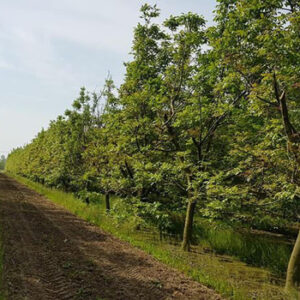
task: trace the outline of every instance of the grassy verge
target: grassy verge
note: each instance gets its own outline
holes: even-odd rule
[[[104,230],[116,236],[145,251],[166,264],[183,272],[195,280],[214,289],[225,297],[231,299],[287,299],[282,290],[283,281],[279,277],[275,277],[267,270],[260,268],[251,267],[231,256],[219,255],[214,254],[210,249],[202,246],[195,246],[191,253],[182,252],[176,242],[165,240],[160,240],[156,232],[151,231],[137,230],[128,219],[123,222],[106,214],[104,208],[103,204],[93,205],[87,205],[74,197],[72,194],[55,189],[51,189],[39,184],[18,176],[12,176],[16,179],[56,203],[64,207],[78,216],[100,227]]]

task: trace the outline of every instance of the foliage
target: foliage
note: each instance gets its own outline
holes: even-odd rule
[[[4,170],[5,168],[6,161],[6,157],[3,155],[1,155],[0,162],[0,170]]]

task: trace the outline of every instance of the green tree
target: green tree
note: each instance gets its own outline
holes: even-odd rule
[[[282,190],[275,195],[281,201],[294,202],[297,210],[299,209],[299,182],[298,178],[300,141],[299,136],[299,96],[300,66],[299,47],[300,43],[299,36],[299,1],[261,1],[257,0],[245,1],[227,1],[219,0],[216,19],[217,25],[213,32],[213,45],[219,56],[223,65],[230,65],[234,74],[239,74],[242,81],[249,94],[249,109],[266,120],[265,137],[257,149],[261,151],[257,156],[262,158],[262,150],[266,149],[269,156],[264,158],[270,166],[275,163],[275,170],[279,170],[279,166],[291,171],[288,176],[280,176]],[[300,241],[298,237],[292,255],[287,274],[286,288],[288,290],[299,284],[300,276]],[[285,155],[282,155],[283,151],[277,149],[285,150]],[[287,146],[284,146],[284,139]]]

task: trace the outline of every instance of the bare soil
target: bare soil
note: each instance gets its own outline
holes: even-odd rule
[[[17,300],[21,299],[36,300],[81,299],[120,299],[124,300],[135,299],[222,299],[215,292],[157,261],[152,257],[122,241],[104,232],[99,228],[90,224],[51,202],[45,198],[5,175],[0,174],[0,224],[3,235],[4,251],[4,287],[7,293],[7,299]]]

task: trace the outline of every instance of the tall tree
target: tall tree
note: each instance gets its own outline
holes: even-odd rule
[[[258,0],[244,1],[237,0],[233,1],[219,0],[216,19],[217,23],[214,42],[214,47],[219,53],[220,61],[224,64],[231,64],[233,73],[239,74],[242,81],[249,94],[250,109],[270,122],[265,129],[278,133],[277,137],[273,140],[278,146],[282,145],[280,138],[280,131],[285,133],[287,162],[287,168],[293,170],[287,178],[289,180],[281,192],[281,199],[288,201],[290,196],[299,203],[299,195],[293,196],[287,190],[291,183],[297,191],[299,184],[299,177],[297,176],[299,168],[299,154],[300,140],[299,135],[300,119],[299,112],[300,52],[300,36],[299,25],[300,7],[298,1],[273,0],[263,1]],[[299,236],[292,254],[287,273],[286,288],[288,290],[295,287],[300,281],[300,241]],[[273,151],[273,157],[277,153]]]

